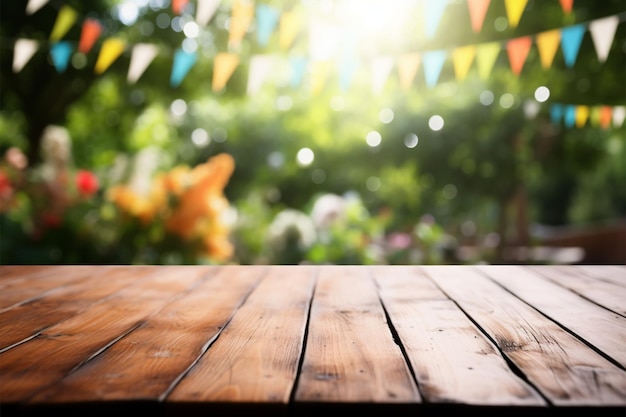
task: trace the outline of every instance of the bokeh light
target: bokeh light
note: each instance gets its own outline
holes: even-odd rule
[[[369,147],[376,147],[380,145],[382,141],[382,137],[380,133],[376,131],[370,131],[366,136],[366,141]]]
[[[444,125],[444,120],[442,116],[438,115],[434,115],[430,117],[428,124],[431,130],[436,131],[438,131],[442,129]]]
[[[297,164],[303,167],[304,167],[308,166],[312,164],[315,156],[313,151],[309,148],[305,147],[300,149],[297,153],[296,158]]]

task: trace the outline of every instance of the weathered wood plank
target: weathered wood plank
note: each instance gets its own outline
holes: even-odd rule
[[[286,407],[296,375],[304,338],[308,310],[315,280],[314,268],[306,266],[271,266],[266,276],[237,312],[217,339],[166,398],[168,404],[178,403],[197,404],[204,402],[229,403],[263,403]],[[254,271],[251,267],[239,266],[242,271]]]
[[[0,289],[5,285],[5,281],[17,278],[23,278],[29,275],[32,275],[44,272],[45,274],[50,272],[50,265],[0,265]]]
[[[487,277],[477,266],[474,270],[462,266],[421,266],[444,292],[458,304],[490,337],[504,354],[552,404],[561,406],[626,405],[626,372],[589,348],[581,341]],[[562,301],[556,293],[551,300],[556,305]],[[520,276],[510,278],[527,283]],[[489,276],[496,273],[490,268]]]
[[[580,271],[603,280],[609,281],[615,284],[626,288],[626,265],[576,265],[576,269]]]
[[[536,265],[538,266],[527,266],[527,268],[557,284],[571,290],[585,298],[606,308],[622,315],[626,317],[626,287],[619,286],[612,282],[603,280],[585,273],[577,268],[566,266]]]
[[[153,275],[151,280],[140,280],[134,285],[125,288],[103,302],[95,304],[80,314],[48,328],[37,337],[4,352],[0,354],[0,373],[4,382],[0,385],[0,397],[5,402],[18,402],[26,400],[39,390],[59,380],[71,371],[132,330],[174,298],[198,285],[204,277],[206,270],[198,269],[191,271],[185,267],[161,267],[158,273]]]
[[[87,275],[82,279],[71,282],[56,289],[51,289],[39,297],[13,307],[0,313],[0,352],[14,344],[24,341],[35,336],[43,329],[75,315],[95,303],[148,274],[158,271],[158,266],[138,266],[132,268],[132,273],[126,268],[105,268],[99,269],[97,274]]]
[[[622,367],[626,367],[626,318],[615,313],[602,308],[586,300],[569,290],[565,289],[559,285],[542,278],[521,266],[510,266],[503,265],[487,269],[482,266],[477,267],[517,296],[541,311],[545,315],[573,332],[621,364]]]
[[[309,331],[302,369],[295,395],[296,402],[329,402],[352,403],[356,402],[409,403],[420,403],[421,399],[409,368],[398,345],[394,341],[372,278],[366,267],[354,266],[324,266],[320,273],[312,306]]]
[[[372,272],[380,289],[381,298],[415,372],[421,393],[429,403],[460,403],[491,406],[500,405],[522,405],[545,406],[546,402],[537,392],[511,370],[503,357],[493,344],[465,315],[462,311],[416,268],[396,267],[372,267]]]
[[[194,290],[175,300],[147,320],[144,324],[100,354],[61,380],[39,392],[30,402],[36,403],[45,402],[127,400],[151,400],[158,401],[201,355],[208,344],[215,339],[237,309],[263,276],[264,269],[214,267],[209,278]]]
[[[14,306],[37,298],[42,296],[48,292],[56,290],[60,287],[76,281],[83,281],[89,279],[90,275],[102,272],[89,266],[71,266],[58,266],[39,271],[12,279],[7,279],[0,282],[0,311],[4,311]],[[102,269],[110,268],[103,265]]]

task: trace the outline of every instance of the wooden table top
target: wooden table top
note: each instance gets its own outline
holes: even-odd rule
[[[513,266],[309,266],[76,266],[0,266],[0,416],[48,414],[107,415],[116,412],[141,411],[156,415],[317,415],[325,411],[367,412],[388,415],[434,415],[444,411],[474,412],[480,415],[570,414],[574,408],[626,417],[626,266]]]

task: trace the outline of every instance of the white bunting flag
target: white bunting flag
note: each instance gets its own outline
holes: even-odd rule
[[[273,67],[273,58],[268,55],[256,55],[251,58],[250,62],[248,79],[247,90],[247,95],[253,95],[258,92],[270,73]]]
[[[196,8],[196,23],[202,26],[206,26],[209,22],[215,13],[220,4],[221,0],[198,0]]]
[[[619,21],[618,16],[611,16],[593,21],[589,24],[589,29],[597,54],[599,60],[603,62],[607,59],[610,49],[611,48]]]
[[[394,64],[394,58],[390,56],[380,56],[373,59],[372,64],[372,89],[374,93],[380,93],[382,90],[393,68]]]
[[[622,126],[626,117],[626,106],[615,106],[613,109],[613,115],[612,119],[614,127],[618,128]]]
[[[158,52],[158,49],[156,45],[144,43],[134,45],[132,49],[131,54],[129,68],[127,78],[128,83],[135,83],[145,71],[148,66],[156,56]]]
[[[46,4],[48,3],[48,0],[29,0],[26,7],[26,12],[28,15],[32,15]]]
[[[28,62],[32,57],[38,48],[38,42],[34,40],[28,39],[18,39],[15,43],[14,49],[13,64],[12,68],[15,73],[19,72]]]

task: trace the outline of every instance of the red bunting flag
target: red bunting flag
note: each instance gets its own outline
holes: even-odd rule
[[[98,20],[91,18],[86,18],[83,23],[80,40],[78,50],[83,53],[88,53],[96,42],[102,31],[102,24]]]
[[[563,11],[567,14],[571,13],[573,8],[573,4],[574,0],[560,0],[561,8],[562,6]]]
[[[188,0],[172,0],[172,10],[174,14],[179,15],[180,15],[185,8],[188,3]]]
[[[532,45],[532,40],[530,36],[526,36],[513,39],[507,42],[507,51],[512,71],[517,75],[520,74]]]
[[[470,18],[473,31],[477,33],[481,31],[482,29],[486,13],[489,7],[491,0],[467,0],[467,4],[469,9]]]

